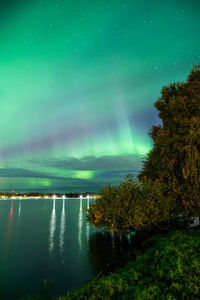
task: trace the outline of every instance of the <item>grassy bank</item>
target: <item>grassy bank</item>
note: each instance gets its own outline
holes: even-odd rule
[[[93,280],[85,287],[72,293],[65,297],[60,297],[59,300],[78,299],[154,299],[200,299],[200,229],[191,229],[183,231],[176,231],[164,236],[158,235],[144,242],[144,249],[147,248],[146,252],[137,257],[135,261],[129,262],[126,267],[99,280]]]
[[[98,300],[99,299],[151,299],[200,299],[200,229],[194,229],[174,231],[166,235],[157,235],[147,240],[143,244],[144,252],[137,256],[136,261],[130,261],[124,268],[110,274],[110,275],[97,280],[93,280],[83,288],[70,293],[66,296],[59,297],[59,300],[88,299]]]

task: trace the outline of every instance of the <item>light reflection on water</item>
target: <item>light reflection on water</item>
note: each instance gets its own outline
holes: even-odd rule
[[[79,215],[78,230],[78,237],[80,252],[82,248],[82,231],[83,221],[82,206],[82,197],[80,197],[80,204]]]
[[[18,215],[22,214],[21,213],[21,200],[19,200],[19,202]]]
[[[65,225],[65,199],[63,198],[62,210],[60,222],[60,247],[61,257],[64,251],[64,241]],[[64,261],[64,257],[62,261],[63,263]]]
[[[86,221],[86,212],[84,208],[89,208],[92,199],[86,199],[82,198],[78,199],[55,199],[20,199],[0,201],[0,288],[2,299],[6,300],[17,299],[28,294],[40,294],[42,290],[44,279],[48,282],[53,282],[53,287],[55,295],[65,294],[68,290],[81,287],[100,272],[111,259],[115,251],[120,252],[121,242],[108,234],[104,234],[101,230],[97,230]],[[9,287],[12,282],[12,289]]]
[[[12,236],[13,222],[13,210],[14,202],[15,201],[11,200],[10,212],[9,215],[6,228],[5,235],[4,253],[4,262],[6,262],[6,260],[7,260],[10,248],[10,241]]]
[[[54,237],[56,226],[56,218],[55,201],[55,197],[53,200],[53,207],[51,216],[50,225],[49,242],[49,253],[52,257],[53,254],[55,241],[54,243]]]

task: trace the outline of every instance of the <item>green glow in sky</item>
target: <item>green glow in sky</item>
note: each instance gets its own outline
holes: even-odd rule
[[[53,0],[38,1],[8,0],[0,5],[0,109],[1,113],[0,146],[0,190],[9,190],[14,188],[18,190],[66,191],[96,191],[108,182],[117,184],[128,171],[136,174],[141,168],[142,157],[151,149],[151,141],[148,135],[152,125],[159,122],[153,103],[159,98],[161,87],[171,82],[185,80],[193,65],[200,63],[200,17],[200,2],[196,0],[169,1],[147,0],[138,1],[128,0],[75,1]]]

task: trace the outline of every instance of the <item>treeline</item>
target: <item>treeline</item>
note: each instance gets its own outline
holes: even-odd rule
[[[5,197],[10,198],[14,196],[15,197],[32,197],[30,198],[38,197],[42,198],[47,197],[53,197],[55,195],[57,197],[63,197],[63,196],[71,198],[76,198],[80,197],[81,194],[83,197],[87,197],[87,195],[90,195],[90,197],[94,197],[98,195],[95,193],[88,192],[80,193],[39,193],[35,192],[25,193],[17,193],[13,192],[11,193],[5,192],[7,193],[0,192],[0,197]]]
[[[174,83],[162,88],[161,97],[154,104],[159,113],[159,116],[162,122],[160,126],[154,126],[149,134],[153,141],[153,147],[145,159],[142,170],[137,178],[133,179],[131,175],[127,176],[126,181],[121,183],[116,187],[109,185],[105,186],[100,193],[100,198],[93,202],[88,212],[88,218],[89,222],[97,227],[103,227],[108,229],[112,232],[120,233],[133,231],[144,230],[168,229],[189,226],[193,219],[200,216],[200,66],[194,66],[188,77],[186,82]]]

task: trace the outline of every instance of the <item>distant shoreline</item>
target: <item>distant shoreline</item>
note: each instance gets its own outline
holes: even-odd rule
[[[31,192],[29,193],[18,193],[14,192],[10,193],[6,192],[0,192],[0,200],[10,200],[35,199],[91,199],[93,198],[94,199],[99,197],[99,194],[90,192],[82,193],[38,193]]]
[[[4,197],[2,198],[1,196],[0,201],[3,200],[1,201],[8,200],[29,200],[34,199],[32,200],[47,199],[63,199],[61,200],[66,199],[96,199],[96,196],[82,197],[78,196],[80,197]]]

